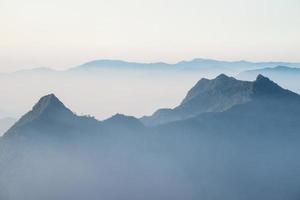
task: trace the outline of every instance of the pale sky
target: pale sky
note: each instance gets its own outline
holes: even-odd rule
[[[150,62],[163,61],[172,63],[181,60],[188,60],[196,57],[229,60],[239,60],[243,59],[257,61],[281,60],[288,61],[300,61],[300,0],[0,0],[0,72],[35,67],[49,67],[57,69],[62,69],[75,66],[94,59],[121,59],[131,61]]]

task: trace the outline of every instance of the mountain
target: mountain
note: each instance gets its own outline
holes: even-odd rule
[[[142,123],[136,118],[119,114],[115,115],[108,119],[101,122],[90,116],[78,116],[75,114],[68,108],[53,94],[50,94],[43,97],[33,106],[32,110],[27,113],[23,116],[5,133],[4,138],[18,137],[37,138],[53,138],[57,139],[75,137],[81,137],[89,135],[95,135],[101,132],[110,132],[118,130],[138,130],[144,127]]]
[[[95,60],[83,64],[77,67],[69,69],[72,70],[88,70],[103,69],[107,69],[130,70],[130,69],[141,70],[147,69],[148,70],[157,69],[155,70],[161,69],[161,70],[170,68],[171,70],[172,65],[165,63],[161,62],[157,63],[146,63],[130,62],[119,60]]]
[[[196,71],[212,75],[223,73],[234,75],[238,73],[254,73],[258,74],[262,69],[262,73],[265,70],[269,71],[273,69],[279,70],[283,70],[283,68],[291,68],[296,70],[300,68],[300,63],[284,62],[254,62],[242,60],[238,61],[226,61],[210,59],[196,58],[196,59],[180,61],[176,63],[155,62],[151,63],[137,62],[130,62],[122,60],[104,59],[95,60],[87,62],[75,67],[60,71],[45,67],[38,67],[30,69],[19,70],[11,73],[0,73],[0,77],[7,77],[11,76],[15,77],[32,76],[46,76],[57,75],[64,76],[70,74],[84,72],[88,73],[92,72],[103,71],[103,70],[107,71],[113,70],[114,72],[122,70],[130,72],[136,71],[137,72],[143,71],[152,72],[196,72]]]
[[[131,116],[127,116],[122,114],[117,114],[113,116],[103,121],[102,120],[102,125],[107,127],[111,127],[123,130],[126,129],[136,130],[141,129],[144,127],[142,123],[136,118]]]
[[[150,127],[146,127],[137,119],[133,117],[117,114],[104,121],[98,121],[90,117],[77,116],[69,109],[53,94],[42,97],[37,104],[14,125],[0,140],[0,199],[25,200],[53,199],[62,200],[67,198],[76,200],[91,199],[121,200],[125,198],[135,200],[145,199],[230,200],[263,200],[267,199],[278,200],[286,199],[295,200],[299,199],[300,170],[300,134],[300,95],[285,89],[266,77],[258,75],[255,81],[241,81],[222,74],[214,79],[202,79],[190,90],[177,109],[164,110],[172,115],[177,112],[184,115],[183,119],[165,123]],[[52,143],[54,137],[56,143]]]
[[[268,67],[260,69],[252,70],[247,70],[243,72],[242,72],[237,76],[238,78],[250,80],[257,76],[259,74],[260,74],[276,79],[280,79],[294,78],[299,78],[300,74],[300,68],[284,66],[278,66],[274,67]]]
[[[207,129],[203,132],[217,131],[219,132],[234,133],[242,132],[257,133],[263,131],[265,135],[267,133],[276,135],[278,133],[297,133],[300,129],[300,119],[296,116],[300,116],[300,95],[285,89],[284,89],[269,79],[259,74],[254,82],[243,82],[250,85],[250,91],[246,92],[246,100],[244,102],[240,102],[222,111],[219,110],[210,112],[203,112],[199,114],[181,121],[178,121],[178,124],[197,122],[197,127],[203,128]],[[175,125],[176,121],[171,123],[164,125],[166,126]],[[198,109],[195,106],[194,109]]]
[[[152,116],[146,117],[141,118],[144,124],[152,126],[169,122],[181,120],[192,117],[205,112],[220,112],[228,109],[235,105],[244,103],[251,100],[251,98],[253,91],[253,84],[252,82],[236,80],[235,78],[231,77],[222,74],[215,78],[211,80],[204,78],[199,81],[188,93],[179,106],[178,106],[173,109],[161,109],[155,112]]]
[[[90,128],[94,128],[98,122],[94,118],[88,117],[81,117],[77,116],[69,109],[53,94],[50,94],[43,97],[33,106],[32,110],[27,113],[19,120],[5,133],[4,137],[14,137],[27,135],[31,138],[43,136],[50,137],[56,136],[63,137],[70,134],[82,134]]]
[[[136,118],[119,114],[115,115],[108,119],[101,122],[91,117],[81,116],[77,116],[60,101],[54,94],[50,94],[43,97],[33,106],[32,110],[27,113],[18,121],[5,133],[4,137],[10,137],[20,135],[30,135],[30,137],[36,137],[33,135],[41,135],[52,136],[56,134],[66,135],[82,135],[94,132],[104,132],[109,130],[122,132],[126,130],[131,131],[142,130],[145,128],[143,124],[150,126],[156,126],[178,121],[185,121],[190,119],[194,119],[200,116],[225,114],[229,111],[257,103],[261,106],[267,102],[271,105],[279,104],[278,109],[284,105],[295,106],[295,113],[298,106],[299,95],[288,90],[284,89],[269,79],[259,74],[255,81],[242,81],[222,74],[211,80],[205,78],[201,79],[187,94],[180,105],[172,109],[160,109],[151,116],[142,117],[140,121]]]
[[[272,92],[278,96],[283,95],[286,91],[270,80],[262,75],[258,75],[255,81],[252,82],[248,81],[242,81],[222,74],[211,80],[205,78],[200,80],[188,93],[180,105],[172,109],[160,109],[151,116],[142,117],[141,120],[145,125],[153,126],[174,121],[178,121],[194,117],[202,113],[217,112],[223,112],[237,105],[246,103],[254,100],[260,95],[268,95]]]
[[[244,80],[253,80],[259,74],[261,74],[270,78],[276,82],[277,83],[296,92],[300,93],[300,88],[298,82],[298,81],[300,77],[300,68],[284,66],[277,66],[275,67],[266,67],[261,69],[251,70],[247,70],[238,74],[236,77],[239,79]]]
[[[254,62],[242,60],[238,61],[227,61],[211,59],[195,58],[196,59],[180,61],[176,63],[154,62],[153,63],[135,62],[130,62],[122,60],[104,59],[94,60],[87,62],[75,67],[70,68],[64,71],[58,71],[50,68],[44,67],[39,67],[28,69],[20,70],[10,73],[0,73],[0,77],[10,75],[18,76],[31,75],[46,75],[61,74],[70,72],[91,71],[99,70],[103,69],[108,70],[139,70],[178,71],[208,71],[216,73],[231,73],[247,71],[272,70],[273,68],[280,71],[280,68],[291,68],[296,69],[300,68],[300,63],[292,62]]]
[[[174,64],[170,64],[161,62],[155,63],[145,63],[129,62],[118,60],[95,60],[81,65],[77,67],[71,69],[72,71],[81,70],[109,69],[116,69],[120,70],[124,69],[145,70],[181,70],[179,71],[186,70],[188,71],[193,70],[209,70],[221,72],[225,73],[231,73],[235,71],[239,71],[247,69],[256,69],[264,67],[274,67],[280,65],[295,67],[300,67],[300,63],[276,62],[260,62],[238,61],[224,61],[209,59],[202,59],[198,58],[188,61],[181,61]]]

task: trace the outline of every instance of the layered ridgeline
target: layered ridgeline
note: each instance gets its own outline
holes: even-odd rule
[[[300,67],[300,63],[276,62],[262,62],[238,61],[225,61],[210,59],[196,58],[196,59],[185,61],[181,61],[174,64],[170,64],[162,62],[152,63],[148,63],[128,62],[120,60],[96,60],[88,62],[76,67],[70,69],[71,71],[82,70],[113,69],[111,70],[131,70],[129,69],[138,70],[178,70],[182,72],[182,70],[201,70],[205,69],[209,71],[229,71],[227,72],[255,69],[266,67],[275,67],[279,65],[289,66],[294,67]]]
[[[191,89],[183,100],[181,104],[173,109],[160,109],[151,116],[146,116],[140,119],[146,125],[153,126],[170,122],[183,120],[195,117],[203,113],[216,112],[223,112],[237,105],[244,104],[258,99],[263,95],[270,98],[270,101],[276,100],[275,96],[288,96],[292,99],[298,99],[298,95],[295,94],[282,88],[267,78],[261,75],[257,76],[256,80],[252,82],[248,81],[242,81],[222,74],[211,80],[204,78],[202,79]]]
[[[273,67],[270,67],[258,69],[251,70],[247,70],[240,73],[239,73],[238,77],[242,79],[252,79],[261,74],[265,76],[278,78],[279,77],[287,79],[292,77],[299,78],[300,74],[300,68],[284,66],[277,66]]]
[[[259,69],[251,70],[247,70],[242,72],[237,75],[237,78],[244,80],[251,80],[256,79],[254,78],[260,74],[261,74],[270,78],[281,85],[299,93],[300,92],[299,85],[300,72],[300,68],[293,67],[289,66],[284,66],[280,66],[272,67],[268,67]]]
[[[79,116],[74,113],[68,108],[53,94],[50,94],[43,97],[33,106],[32,110],[27,113],[23,116],[4,134],[3,138],[48,138],[63,139],[73,137],[84,137],[90,135],[94,135],[106,131],[110,131],[110,129],[127,129],[131,127],[135,130],[143,127],[141,122],[133,117],[117,114],[108,119],[101,122],[90,116]]]
[[[300,96],[288,90],[284,89],[269,79],[259,74],[255,81],[242,81],[222,74],[211,80],[203,78],[191,89],[183,100],[181,104],[173,109],[161,109],[157,111],[151,116],[141,118],[140,120],[133,117],[118,114],[104,121],[99,121],[92,117],[82,116],[78,116],[69,109],[53,94],[42,97],[36,105],[18,121],[4,134],[3,138],[21,136],[21,138],[28,137],[32,138],[37,137],[56,137],[81,136],[96,135],[110,130],[122,132],[123,131],[134,131],[138,130],[142,132],[156,130],[162,127],[173,126],[184,123],[198,121],[196,126],[199,130],[213,123],[212,130],[219,125],[224,124],[235,124],[234,127],[246,130],[246,127],[252,127],[251,130],[255,130],[256,124],[250,123],[246,120],[252,120],[258,123],[262,123],[266,126],[277,127],[272,124],[278,119],[278,124],[285,122],[288,124],[282,124],[281,130],[297,130],[299,118],[297,116],[300,112]],[[223,129],[226,133],[227,128]],[[154,126],[158,128],[150,128]],[[220,132],[220,128],[216,130]]]
[[[101,199],[112,200],[130,199],[135,200],[169,199],[206,200],[266,200],[299,199],[300,171],[300,96],[281,87],[261,74],[252,82],[236,80],[223,74],[212,80],[202,79],[191,89],[179,107],[165,111],[169,113],[158,120],[155,115],[142,119],[143,123],[153,126],[145,126],[136,118],[118,114],[104,121],[85,116],[78,116],[69,109],[53,94],[42,97],[38,103],[13,126],[9,129],[0,141],[0,199],[23,200]]]

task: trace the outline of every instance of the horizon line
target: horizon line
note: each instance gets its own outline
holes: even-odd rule
[[[160,61],[150,62],[141,62],[130,60],[123,59],[103,58],[95,59],[88,61],[82,63],[82,64],[71,67],[70,67],[63,69],[58,69],[51,67],[40,66],[32,67],[25,67],[21,69],[10,71],[4,72],[0,72],[2,74],[7,74],[19,72],[24,71],[28,71],[38,69],[42,69],[56,71],[67,71],[71,69],[85,65],[93,62],[102,61],[111,61],[127,63],[132,64],[141,64],[148,65],[155,64],[172,65],[176,65],[181,63],[185,63],[196,61],[212,61],[221,62],[236,63],[241,62],[257,64],[262,63],[281,63],[296,64],[300,64],[300,61],[294,62],[296,61],[270,60],[266,60],[256,61],[244,59],[237,60],[233,59],[226,59],[208,58],[194,57],[196,58],[179,60],[178,61],[173,63],[169,62]]]

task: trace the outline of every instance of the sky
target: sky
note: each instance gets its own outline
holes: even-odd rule
[[[97,59],[118,59],[141,62],[153,62],[162,61],[172,63],[182,60],[187,60],[195,58],[209,58],[225,60],[280,61],[287,61],[300,62],[300,0],[294,0],[25,0],[0,0],[0,72],[37,67],[50,67],[56,69],[63,69],[79,65],[85,62]]]

